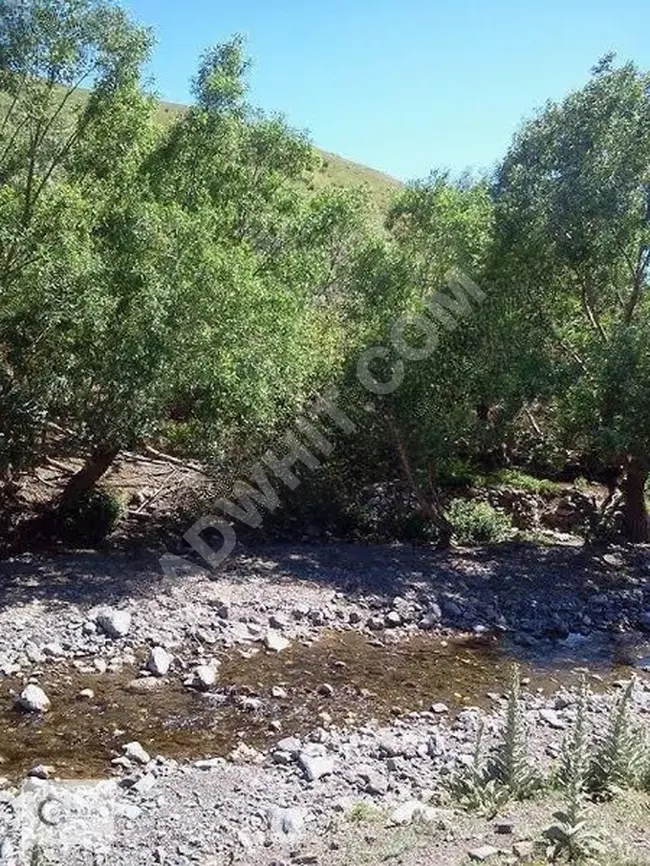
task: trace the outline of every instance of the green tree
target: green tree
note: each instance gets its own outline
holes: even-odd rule
[[[270,438],[281,423],[297,412],[309,393],[340,367],[345,331],[339,300],[345,293],[354,249],[366,232],[367,208],[360,195],[334,188],[311,193],[306,182],[317,163],[307,136],[292,129],[283,118],[264,114],[248,106],[244,76],[249,66],[239,37],[204,54],[194,86],[196,104],[169,130],[147,165],[157,200],[182,212],[192,228],[193,239],[178,255],[186,260],[187,299],[177,310],[177,328],[184,336],[185,351],[174,360],[173,417],[184,424],[186,446],[211,458],[252,447],[251,439]]]
[[[439,495],[442,469],[469,445],[479,442],[485,431],[477,406],[483,401],[486,382],[482,376],[478,351],[483,342],[480,319],[472,318],[471,296],[479,297],[472,288],[468,295],[466,275],[481,282],[482,269],[490,247],[492,208],[487,184],[464,178],[454,182],[445,174],[434,174],[426,181],[410,186],[395,204],[387,218],[388,239],[371,242],[359,257],[356,290],[353,296],[360,348],[392,342],[392,354],[368,359],[373,378],[389,384],[379,401],[370,430],[380,441],[391,443],[398,467],[412,489],[423,515],[436,526],[441,546],[449,543],[453,529],[445,515]],[[454,270],[461,274],[460,281],[450,276]],[[469,312],[469,317],[460,324],[459,317]],[[441,291],[443,306],[435,297]]]
[[[650,541],[650,530],[643,491],[650,471],[650,377],[648,329],[650,313],[648,291],[650,256],[650,76],[631,64],[616,67],[611,56],[598,63],[588,84],[558,104],[550,103],[521,129],[497,174],[495,185],[497,238],[494,270],[511,330],[511,345],[526,345],[519,367],[527,381],[522,389],[553,403],[565,434],[580,451],[594,453],[623,474],[627,537],[634,541]]]
[[[70,360],[66,353],[66,335],[82,303],[78,283],[92,257],[93,201],[100,166],[111,166],[111,175],[139,136],[131,114],[119,129],[112,127],[117,113],[136,96],[139,70],[151,42],[149,32],[132,24],[122,10],[103,0],[11,0],[3,4],[0,20],[0,418],[0,472],[4,475],[36,459],[44,425],[53,405],[66,389],[66,375]],[[92,141],[94,145],[94,159],[82,159]]]

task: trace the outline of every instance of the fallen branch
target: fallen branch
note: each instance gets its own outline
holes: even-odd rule
[[[163,484],[150,496],[151,497],[134,510],[132,510],[128,513],[136,514],[140,514],[144,509],[149,507],[159,497],[161,493],[170,488],[170,484]],[[178,473],[178,469],[173,468],[166,478],[169,479]],[[188,477],[190,473],[186,473],[178,483]]]
[[[534,432],[540,437],[544,436],[543,435],[542,431],[534,417],[528,407],[524,406],[524,412]]]
[[[62,463],[61,462],[50,457],[46,457],[47,464],[57,469],[67,475],[72,476],[78,471],[74,468]]]
[[[205,468],[201,465],[192,461],[184,460],[165,454],[150,446],[146,446],[145,449],[146,453],[153,455],[154,457],[165,461],[171,464],[190,469],[194,471],[205,472]]]
[[[43,484],[54,489],[58,489],[59,485],[49,480],[42,477],[38,470],[34,470],[34,474],[38,481]]]

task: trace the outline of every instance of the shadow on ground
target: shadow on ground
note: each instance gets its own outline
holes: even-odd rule
[[[643,548],[616,548],[606,553],[571,547],[542,548],[532,545],[509,545],[445,552],[408,546],[377,546],[343,543],[311,544],[283,542],[249,546],[234,554],[210,578],[240,583],[254,578],[285,585],[299,580],[318,584],[360,599],[411,596],[425,603],[435,600],[449,607],[452,601],[461,612],[457,615],[453,606],[449,624],[461,626],[493,609],[507,615],[509,628],[517,627],[514,618],[549,614],[579,616],[583,607],[602,612],[603,622],[593,622],[595,628],[614,621],[623,628],[636,622],[644,609],[650,610],[650,552]],[[25,554],[0,562],[0,607],[34,600],[93,605],[118,602],[123,597],[149,597],[168,588],[170,581],[183,582],[182,571],[173,578],[164,576],[156,555],[84,551],[64,553],[58,556]]]

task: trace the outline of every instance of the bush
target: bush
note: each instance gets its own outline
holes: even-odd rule
[[[539,478],[517,469],[502,469],[486,478],[487,485],[505,486],[535,494],[554,494],[562,491],[562,486],[557,482],[543,478]]]
[[[531,796],[542,787],[543,781],[541,776],[531,765],[529,753],[528,734],[525,717],[525,707],[521,692],[520,668],[513,664],[511,675],[505,724],[502,739],[494,759],[490,765],[490,775],[509,791],[510,795],[518,799],[525,799]]]
[[[95,544],[103,540],[115,527],[122,512],[122,505],[119,499],[111,492],[103,488],[94,488],[74,503],[59,512],[58,517],[58,535],[64,542]]]
[[[506,540],[511,534],[513,530],[510,518],[497,510],[487,502],[458,499],[453,499],[447,511],[447,517],[454,529],[455,536],[461,543],[472,544],[496,543]]]

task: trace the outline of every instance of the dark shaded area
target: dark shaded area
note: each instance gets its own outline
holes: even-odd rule
[[[506,631],[538,633],[561,637],[571,632],[599,628],[627,630],[637,628],[645,612],[650,610],[650,562],[646,548],[620,548],[604,554],[582,548],[564,547],[545,548],[520,544],[451,552],[408,546],[369,546],[339,543],[323,544],[272,543],[245,548],[241,546],[215,573],[205,572],[214,579],[244,582],[253,575],[278,584],[290,584],[296,580],[318,583],[379,607],[396,596],[408,596],[426,607],[434,601],[441,606],[443,626],[471,629],[476,623]],[[38,600],[89,605],[113,603],[126,596],[139,598],[166,591],[172,583],[184,581],[182,569],[175,577],[164,576],[157,555],[83,551],[52,557],[26,554],[0,562],[0,605]]]

